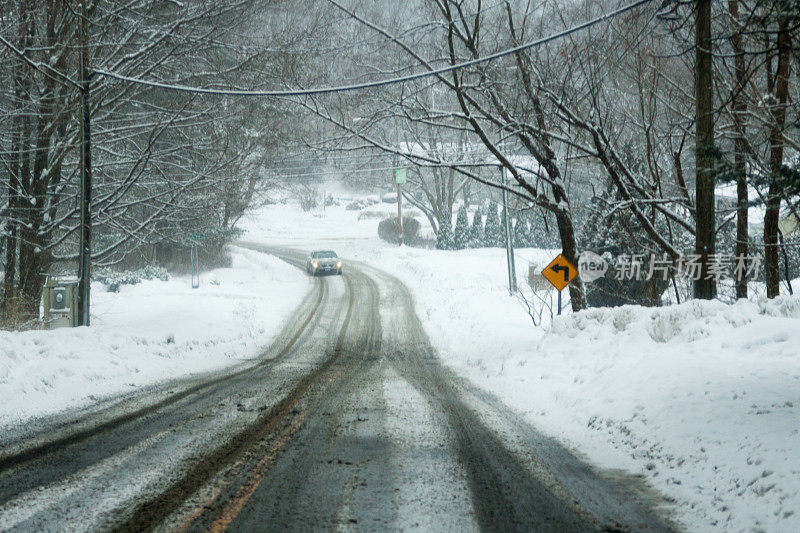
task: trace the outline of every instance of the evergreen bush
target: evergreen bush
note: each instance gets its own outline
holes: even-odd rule
[[[455,249],[464,249],[469,246],[470,234],[470,230],[466,208],[463,204],[459,209],[457,215],[456,223],[454,231],[453,242]]]
[[[484,246],[484,229],[482,216],[480,210],[477,210],[474,215],[472,225],[470,229],[470,235],[469,246],[473,248],[482,247]]]
[[[439,230],[437,234],[436,249],[443,250],[450,250],[454,249],[453,231],[449,223],[444,223],[440,225]]]
[[[502,246],[502,229],[500,224],[500,220],[498,212],[498,207],[496,203],[492,202],[489,207],[486,219],[484,237],[484,245],[488,247],[493,247]]]

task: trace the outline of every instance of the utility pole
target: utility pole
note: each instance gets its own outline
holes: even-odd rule
[[[508,268],[508,294],[512,295],[517,292],[517,269],[514,263],[514,242],[511,237],[511,219],[508,207],[508,193],[506,190],[506,168],[501,161],[500,166],[500,183],[502,184],[503,198],[503,211],[505,214],[505,224],[503,224],[506,235],[506,265]],[[500,151],[505,152],[506,143],[501,129],[500,134]]]
[[[400,146],[399,139],[399,131],[396,116],[394,121],[395,129],[395,142],[396,146],[394,160],[395,158],[395,179],[397,195],[398,215],[397,229],[398,233],[398,246],[403,246],[403,230],[402,207],[402,201],[401,184],[405,182],[405,169],[402,170],[402,180],[401,177],[401,170],[399,166],[399,160],[397,152]]]
[[[398,217],[398,245],[401,246],[403,245],[403,231],[402,208],[402,202],[401,185],[396,178],[397,184],[396,183],[397,193]]]
[[[403,234],[402,211],[402,200],[401,185],[406,183],[406,168],[395,168],[395,181],[397,193],[398,217],[398,245],[403,246]]]
[[[89,67],[89,37],[88,14],[86,6],[87,0],[79,0],[80,4],[80,62],[82,93],[81,157],[81,166],[80,237],[77,325],[82,326],[90,326],[90,288],[91,266],[91,243],[92,233],[91,210],[92,177],[91,162],[90,103],[90,91],[91,75]]]
[[[517,288],[512,233],[511,234],[510,212],[508,208],[508,198],[506,188],[506,168],[501,164],[500,168],[501,174],[502,194],[502,198],[505,223],[504,224],[506,247],[509,291],[510,296],[517,292]],[[501,147],[504,145],[501,141]]]

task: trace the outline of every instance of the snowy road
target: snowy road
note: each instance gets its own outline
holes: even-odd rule
[[[317,278],[289,325],[257,363],[223,372],[211,379],[174,383],[53,428],[0,443],[0,530],[274,530],[355,529],[602,531],[658,531],[670,529],[650,508],[649,499],[634,480],[595,471],[491,397],[441,365],[417,318],[407,289],[396,279],[371,267],[347,263],[343,277]],[[274,253],[301,268],[305,255],[299,252],[240,243],[244,247]]]

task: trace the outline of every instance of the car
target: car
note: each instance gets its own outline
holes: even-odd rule
[[[328,250],[326,251],[313,251],[307,259],[306,268],[308,274],[315,276],[320,274],[332,273],[342,275],[342,259],[333,251]]]

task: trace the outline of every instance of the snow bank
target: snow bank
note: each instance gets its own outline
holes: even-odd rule
[[[424,327],[445,361],[477,384],[494,393],[541,428],[603,467],[624,469],[644,475],[652,485],[675,502],[680,520],[691,530],[700,531],[800,531],[800,307],[800,298],[790,297],[731,305],[694,301],[666,308],[651,309],[632,306],[610,309],[597,309],[556,317],[550,330],[534,329],[516,301],[507,295],[503,251],[480,250],[459,252],[391,251],[380,255],[394,257],[396,261],[382,261],[411,287]]]
[[[174,278],[167,282],[155,280],[121,288],[119,293],[106,292],[101,284],[93,284],[92,326],[88,328],[61,329],[50,331],[0,332],[0,429],[32,417],[87,404],[102,397],[125,392],[163,380],[224,367],[258,355],[308,290],[308,281],[301,272],[274,257],[245,250],[234,249],[232,267],[202,274],[200,288],[192,290],[189,278]]]
[[[591,310],[556,320],[551,333],[543,336],[526,379],[531,383],[549,376],[544,390],[528,396],[552,398],[551,408],[569,418],[576,428],[583,425],[596,435],[591,440],[606,440],[631,457],[630,467],[645,474],[654,484],[677,501],[681,510],[690,509],[688,522],[694,529],[800,531],[800,335],[800,298],[786,297],[772,301],[742,302],[730,306],[715,302],[692,302],[656,310],[633,307]],[[602,462],[602,449],[590,456]]]

